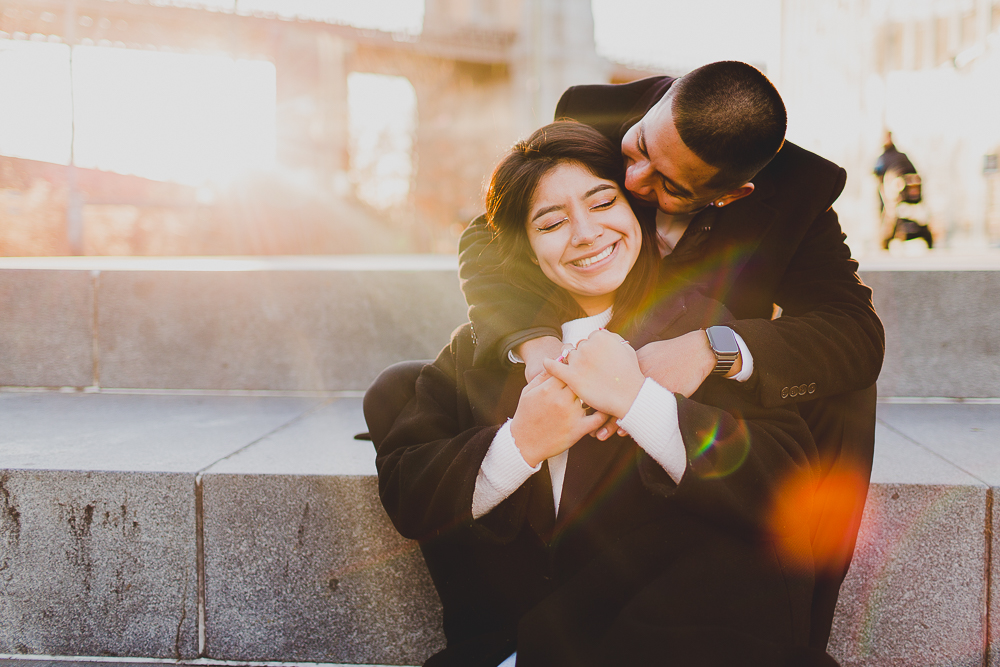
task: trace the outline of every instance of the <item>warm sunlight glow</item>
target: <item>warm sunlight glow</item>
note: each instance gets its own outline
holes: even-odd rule
[[[292,16],[317,20],[325,20],[352,25],[356,27],[414,34],[419,33],[422,27],[424,8],[424,3],[420,0],[380,0],[376,2],[366,2],[354,0],[239,0],[216,0],[210,4],[218,6],[235,5],[240,13],[259,11],[275,12],[283,16]]]
[[[0,154],[9,156],[64,164],[68,163],[71,131],[71,105],[69,79],[69,49],[66,45],[26,41],[0,40],[0,111]]]
[[[90,46],[75,46],[72,57],[73,87],[69,86],[70,50],[66,45],[0,39],[0,154],[63,164],[70,162],[70,134],[75,128],[74,163],[78,166],[194,185],[228,182],[247,171],[272,168],[275,161],[276,70],[270,62],[238,60],[222,55],[195,55]]]
[[[598,52],[612,60],[663,67],[671,71],[683,72],[716,60],[733,59],[741,60],[775,71],[780,55],[781,2],[777,0],[759,0],[755,2],[733,2],[729,0],[701,0],[697,2],[652,2],[648,0],[592,0],[595,39]]]
[[[275,68],[270,62],[237,60],[221,55],[193,55],[82,46],[74,48],[74,77],[76,126],[75,159],[76,165],[195,185],[209,182],[224,183],[247,171],[272,168],[275,156]]]
[[[413,139],[416,127],[416,96],[413,87],[407,79],[399,77],[357,73],[351,73],[348,78],[348,90],[351,155],[351,176],[357,187],[358,197],[374,207],[383,210],[406,201],[414,171],[413,156]]]

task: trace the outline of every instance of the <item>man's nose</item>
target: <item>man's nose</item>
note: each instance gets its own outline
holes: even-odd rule
[[[651,166],[649,160],[635,161],[626,169],[625,184],[627,189],[632,192],[641,195],[648,194],[651,190],[651,183],[650,179],[651,171]]]

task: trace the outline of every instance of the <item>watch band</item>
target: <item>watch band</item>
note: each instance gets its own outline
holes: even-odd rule
[[[735,334],[729,327],[721,326],[712,326],[705,329],[710,347],[716,358],[716,364],[711,374],[715,375],[724,376],[729,373],[739,356],[740,350],[736,340]]]

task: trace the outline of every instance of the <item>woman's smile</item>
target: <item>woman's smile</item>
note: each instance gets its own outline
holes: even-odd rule
[[[581,268],[586,268],[591,266],[610,256],[617,247],[617,241],[595,255],[583,258],[570,262],[571,265]]]

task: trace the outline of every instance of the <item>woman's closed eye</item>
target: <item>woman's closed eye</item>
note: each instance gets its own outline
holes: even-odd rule
[[[554,221],[546,221],[542,224],[536,227],[536,231],[540,232],[544,232],[553,231],[563,224],[564,222],[568,221],[568,217],[564,217]]]
[[[603,198],[598,202],[590,206],[590,210],[604,210],[610,208],[615,204],[617,200],[617,195],[609,198]]]

